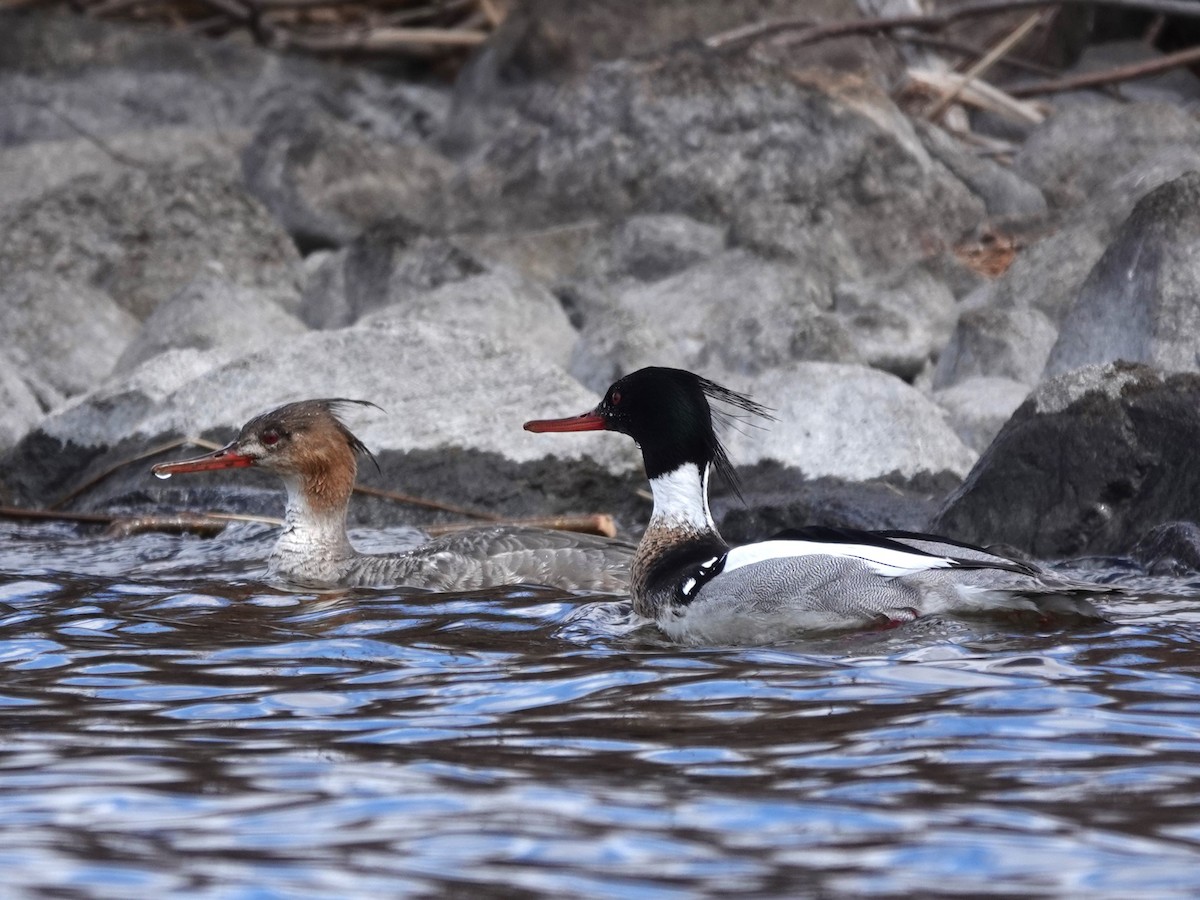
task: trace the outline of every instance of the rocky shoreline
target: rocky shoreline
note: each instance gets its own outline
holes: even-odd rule
[[[245,419],[283,402],[324,395],[369,399],[384,409],[350,423],[380,462],[363,468],[363,482],[510,516],[609,511],[633,535],[649,511],[634,447],[604,434],[549,440],[521,431],[525,419],[583,412],[616,375],[648,364],[689,367],[771,406],[777,421],[727,435],[747,486],[745,507],[718,485],[713,508],[733,540],[801,522],[942,530],[955,537],[1004,544],[1043,557],[1128,552],[1156,526],[1197,514],[1200,491],[1187,469],[1200,420],[1200,79],[1182,72],[1151,99],[1084,92],[1050,97],[1042,124],[973,121],[1012,149],[993,158],[900,106],[891,91],[897,61],[863,38],[848,66],[828,54],[717,53],[651,22],[628,57],[587,46],[566,3],[551,26],[577,39],[569,54],[529,56],[544,38],[517,9],[449,87],[283,56],[249,46],[38,13],[0,13],[0,300],[0,502],[81,510],[214,509],[277,513],[282,499],[271,483],[239,476],[157,482],[149,474],[148,450],[189,435],[227,441]],[[446,515],[359,496],[351,514],[355,524],[428,523]],[[1011,248],[1011,266],[984,264]]]

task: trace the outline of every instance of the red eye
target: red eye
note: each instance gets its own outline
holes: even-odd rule
[[[261,442],[266,446],[274,446],[279,440],[279,433],[273,430],[271,430],[263,433],[261,437]]]
[[[610,397],[610,405],[615,406],[619,405],[621,400],[621,396],[620,392],[613,392]]]

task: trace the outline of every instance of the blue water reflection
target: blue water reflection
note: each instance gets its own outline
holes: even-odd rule
[[[1068,633],[1014,632],[929,620],[889,632],[751,648],[680,650],[637,621],[620,598],[576,598],[534,588],[445,596],[370,590],[316,595],[278,591],[257,578],[257,562],[270,544],[253,528],[209,542],[160,535],[92,542],[45,528],[0,544],[0,869],[13,896],[77,892],[91,896],[332,897],[468,894],[673,898],[705,894],[927,896],[931,895],[1200,896],[1200,653],[1200,593],[1188,583],[1137,580],[1124,567],[1110,573],[1142,592],[1112,606],[1112,624]]]

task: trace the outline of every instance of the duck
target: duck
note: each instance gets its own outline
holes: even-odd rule
[[[257,468],[278,475],[287,490],[286,521],[268,560],[267,577],[303,588],[406,587],[441,592],[471,590],[517,584],[536,584],[565,590],[621,594],[627,591],[634,546],[621,540],[531,527],[496,525],[446,535],[409,551],[382,555],[365,554],[355,549],[347,536],[346,519],[360,455],[370,452],[343,422],[342,415],[351,407],[376,406],[368,401],[343,398],[307,399],[277,407],[246,422],[235,440],[204,456],[157,464],[151,470],[158,477],[220,469]]]
[[[688,644],[760,644],[821,632],[894,627],[927,615],[978,616],[1006,612],[1033,615],[1038,623],[1062,617],[1089,622],[1103,618],[1086,596],[1104,591],[1100,587],[1056,578],[1037,565],[1004,557],[979,547],[928,533],[807,526],[787,530],[762,541],[732,546],[721,537],[711,514],[708,496],[710,477],[715,470],[741,496],[733,466],[714,426],[714,417],[771,418],[770,411],[749,397],[686,370],[648,366],[614,381],[596,408],[572,417],[526,421],[524,430],[540,433],[608,430],[628,435],[640,446],[653,501],[652,513],[632,561],[631,585],[634,613],[651,620],[671,639]]]

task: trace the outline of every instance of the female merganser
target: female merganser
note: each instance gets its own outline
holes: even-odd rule
[[[366,401],[337,398],[308,400],[289,404],[256,417],[243,426],[236,440],[205,456],[153,466],[153,472],[160,477],[214,469],[257,467],[278,474],[287,488],[286,523],[269,559],[268,575],[299,585],[320,587],[403,586],[443,591],[456,591],[525,583],[577,590],[625,593],[628,588],[633,546],[617,540],[538,528],[494,526],[448,535],[407,552],[387,555],[365,555],[355,550],[346,534],[347,509],[357,473],[357,454],[368,451],[337,416],[347,404],[373,405]]]
[[[535,432],[614,430],[630,436],[640,445],[653,496],[653,512],[632,564],[632,594],[636,613],[655,620],[668,637],[690,643],[759,643],[788,637],[800,632],[896,624],[934,613],[974,614],[1010,610],[1100,619],[1092,604],[1073,595],[1089,587],[1053,581],[1042,569],[941,537],[905,532],[869,532],[850,529],[808,528],[784,532],[766,541],[731,548],[719,535],[710,513],[707,492],[710,471],[714,466],[738,492],[732,466],[714,430],[709,397],[752,415],[767,416],[767,410],[747,397],[691,373],[677,369],[649,367],[615,381],[596,409],[575,417],[527,422],[524,429]]]

